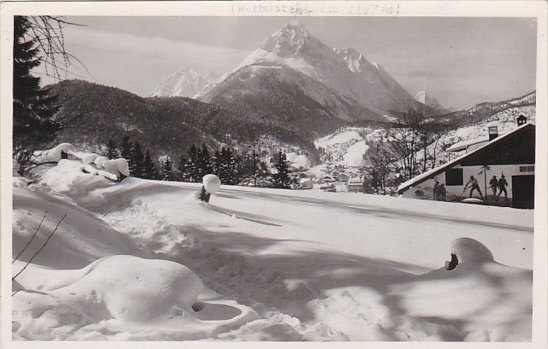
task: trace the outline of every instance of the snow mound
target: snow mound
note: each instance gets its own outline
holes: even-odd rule
[[[76,151],[76,148],[72,144],[68,143],[61,143],[53,148],[39,152],[37,156],[37,162],[57,162],[61,160],[62,156],[62,152],[68,153]]]
[[[487,247],[478,241],[470,238],[459,238],[452,242],[451,252],[457,255],[459,263],[453,271],[441,268],[419,276],[407,283],[392,285],[389,293],[400,298],[400,305],[412,322],[422,326],[427,325],[432,328],[446,340],[467,341],[524,341],[530,339],[532,321],[531,317],[532,301],[531,287],[532,283],[532,271],[504,265],[495,261],[491,252]],[[423,319],[439,319],[429,324],[423,323]]]
[[[96,154],[87,154],[82,158],[82,162],[84,165],[88,165],[94,163],[95,160],[100,156]]]
[[[205,188],[208,193],[213,194],[219,190],[221,186],[221,182],[218,176],[217,176],[213,174],[208,174],[203,177],[203,181],[202,181]]]
[[[66,217],[59,226],[55,234],[44,249],[38,254],[32,263],[46,267],[58,269],[79,269],[100,258],[111,255],[128,254],[147,256],[127,236],[114,229],[90,212],[82,208],[67,202],[66,197],[51,193],[45,193],[25,187],[16,187],[13,191],[13,208],[12,249],[14,257],[22,250],[37,229],[47,210],[47,214],[35,238],[26,251],[18,259],[21,263],[29,260],[36,251],[45,241],[63,215],[67,213]],[[32,287],[36,280],[29,271],[30,267],[17,278],[26,287]],[[14,264],[14,271],[18,272],[24,265]],[[108,182],[101,176],[87,176]]]
[[[185,313],[193,312],[191,308],[203,288],[203,283],[190,269],[180,264],[166,260],[148,259],[125,255],[119,255],[102,258],[81,270],[81,275],[73,282],[56,290],[56,293],[63,294],[67,297],[73,296],[94,294],[101,299],[113,318],[134,322],[146,322],[163,316],[176,308],[180,308]]]
[[[103,164],[104,169],[108,172],[118,177],[119,177],[121,173],[122,175],[127,176],[126,177],[130,175],[129,167],[128,162],[126,159],[122,158],[117,158],[119,159],[110,160],[106,160]]]
[[[85,195],[89,190],[109,185],[109,181],[103,177],[111,179],[108,172],[102,171],[96,171],[88,165],[83,166],[90,174],[83,174],[82,169],[82,164],[77,161],[63,159],[58,162],[58,164],[45,172],[42,177],[41,183],[55,191],[61,193],[70,193],[71,196],[79,198]]]
[[[105,163],[109,160],[107,157],[103,156],[97,156],[94,161],[94,165],[95,164],[97,168],[104,168]]]
[[[159,339],[167,331],[189,338],[214,330],[220,323],[229,324],[241,321],[254,316],[251,312],[234,307],[235,303],[230,304],[195,302],[204,290],[203,282],[186,266],[172,261],[156,259],[147,259],[126,255],[116,255],[100,259],[79,270],[62,270],[34,269],[35,274],[43,273],[49,275],[36,289],[26,288],[16,293],[13,298],[15,312],[14,316],[13,329],[15,338],[57,340],[77,338],[82,339],[103,339],[119,332],[129,333],[141,330],[144,338]]]
[[[487,262],[493,262],[494,260],[493,254],[491,252],[487,247],[478,241],[470,238],[461,238],[453,241],[452,244],[451,252],[457,255],[458,260],[459,258],[459,263],[476,264],[481,264]]]

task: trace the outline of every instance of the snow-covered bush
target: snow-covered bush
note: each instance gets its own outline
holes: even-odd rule
[[[87,154],[82,158],[82,162],[84,165],[88,165],[94,163],[94,162],[99,155],[95,154]]]
[[[68,154],[77,150],[75,148],[71,143],[62,143],[50,149],[38,152],[37,153],[36,160],[38,163],[47,162],[59,162],[62,158],[62,153]]]
[[[493,254],[491,252],[487,247],[478,241],[474,239],[468,238],[460,238],[453,241],[452,244],[451,252],[457,256],[459,263],[474,264],[482,264],[486,262],[493,262],[494,260]]]
[[[72,144],[68,143],[62,143],[57,146],[49,150],[48,153],[49,157],[54,161],[58,161],[61,160],[62,156],[62,152],[68,154],[68,153],[76,150],[74,146]]]
[[[221,185],[221,181],[220,181],[219,177],[213,174],[208,174],[203,177],[203,184],[205,188],[205,189],[208,193],[213,194],[219,190]]]
[[[111,160],[107,159],[106,161],[102,162],[103,166],[104,169],[108,172],[114,175],[120,180],[126,177],[130,174],[128,162],[125,158],[120,158]]]
[[[102,169],[104,168],[105,162],[109,160],[107,157],[103,156],[97,156],[94,161],[94,165],[95,164],[97,168]]]

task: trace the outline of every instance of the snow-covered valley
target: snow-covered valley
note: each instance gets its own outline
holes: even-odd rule
[[[195,199],[201,184],[143,180],[130,177],[119,183],[81,171],[82,163],[76,160],[60,160],[57,165],[42,169],[41,180],[32,184],[17,176],[13,181],[13,255],[18,254],[33,235],[47,210],[43,225],[28,250],[13,264],[13,275],[21,270],[34,252],[41,246],[64,214],[68,213],[51,240],[13,283],[13,339],[18,340],[232,340],[399,341],[525,341],[531,340],[533,239],[533,211],[417,200],[352,193],[329,193],[316,190],[300,191],[223,186],[206,205]],[[455,252],[460,262],[452,271],[444,267]]]

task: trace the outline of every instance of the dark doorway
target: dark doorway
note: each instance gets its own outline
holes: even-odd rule
[[[512,176],[512,206],[515,208],[523,208],[534,209],[534,175],[524,175],[522,176]]]

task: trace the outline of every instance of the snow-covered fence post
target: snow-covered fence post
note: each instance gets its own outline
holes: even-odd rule
[[[213,174],[208,174],[203,177],[202,181],[203,185],[200,192],[199,197],[200,200],[204,202],[209,202],[210,196],[219,190],[221,185],[221,181],[220,181],[219,177]]]

